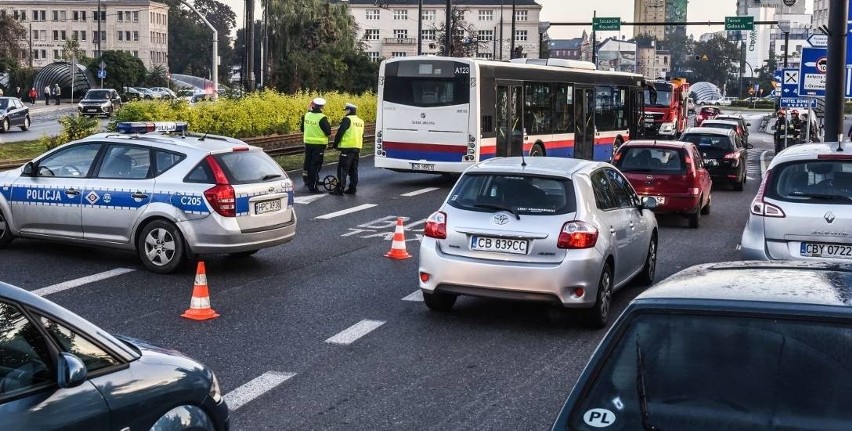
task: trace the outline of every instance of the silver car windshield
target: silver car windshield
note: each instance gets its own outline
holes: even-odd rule
[[[572,182],[564,178],[511,174],[468,174],[462,176],[450,195],[449,204],[454,207],[473,211],[494,212],[502,210],[508,210],[520,215],[526,214],[533,215],[564,214],[576,211],[576,204]]]
[[[816,201],[823,203],[849,204],[852,199],[852,160],[808,160],[783,164],[773,168],[772,182],[767,189],[766,196],[775,199],[795,202],[810,201]]]

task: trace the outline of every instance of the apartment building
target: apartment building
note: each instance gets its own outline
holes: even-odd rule
[[[829,0],[814,0],[813,4],[812,27],[816,32],[819,27],[824,25],[827,26],[828,24]]]
[[[82,54],[88,57],[98,57],[101,51],[116,50],[125,51],[141,59],[148,70],[159,65],[168,66],[168,5],[146,0],[4,0],[0,4],[0,14],[10,15],[20,22],[26,31],[20,36],[18,60],[23,64],[29,64],[38,69],[56,61],[63,61],[63,48],[68,39],[78,39]]]
[[[421,31],[418,35],[418,16],[419,2],[410,0],[332,0],[333,2],[346,4],[358,27],[358,38],[363,41],[367,53],[374,62],[386,58],[417,55],[419,40],[422,54],[438,54],[445,42],[437,39],[446,20],[446,0],[423,0]],[[515,0],[515,29],[512,35],[512,0],[453,0],[452,6],[463,13],[464,27],[469,29],[458,36],[467,44],[472,56],[485,59],[510,60],[513,38],[515,48],[520,47],[524,57],[539,58],[542,36],[539,30],[541,5],[532,0]]]
[[[634,0],[634,19],[636,22],[653,23],[662,23],[666,22],[666,0]],[[640,26],[638,25],[634,27],[634,37],[645,36],[649,36],[661,41],[665,39],[665,25]]]

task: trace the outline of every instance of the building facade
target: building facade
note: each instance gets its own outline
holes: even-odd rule
[[[776,13],[783,14],[805,14],[806,0],[797,0],[793,6],[786,6],[783,0],[737,0],[737,16],[744,16],[749,15],[749,9],[767,7],[776,9]],[[814,0],[815,8],[817,2],[824,1],[827,9],[828,0]]]
[[[585,37],[568,39],[553,39],[548,41],[548,54],[549,58],[555,58],[575,60],[583,60],[587,61],[591,59],[585,58],[583,50],[584,45],[590,44],[587,34],[583,36]]]
[[[168,5],[146,0],[4,0],[0,4],[0,13],[14,17],[26,30],[19,41],[18,62],[39,68],[56,61],[64,61],[63,51],[67,40],[77,39],[82,56],[96,58],[104,51],[125,51],[140,59],[148,70],[157,66],[168,67]]]
[[[439,54],[445,42],[439,38],[446,21],[446,0],[424,0],[420,34],[418,36],[418,14],[419,2],[408,0],[334,0],[340,3],[346,4],[358,27],[358,37],[363,43],[367,54],[376,62],[384,58],[418,55],[418,40],[422,54]],[[472,57],[509,61],[514,38],[514,46],[522,51],[522,57],[539,58],[540,48],[543,38],[540,29],[540,16],[541,6],[533,0],[515,0],[515,27],[512,35],[512,0],[453,0],[453,7],[463,14],[464,30],[460,35]]]
[[[639,22],[655,22],[664,23],[666,20],[666,0],[634,0],[634,21]],[[661,41],[665,38],[665,25],[644,26],[636,25],[634,28],[634,37],[645,36],[649,36]]]
[[[828,24],[828,16],[829,4],[830,0],[814,0],[813,5],[812,28],[815,30],[824,25],[827,26]]]
[[[637,61],[637,72],[648,79],[659,79],[669,77],[671,69],[671,53],[666,50],[659,50],[653,45],[649,46],[639,46],[637,49],[636,63]]]

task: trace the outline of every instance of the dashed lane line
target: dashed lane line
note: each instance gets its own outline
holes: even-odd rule
[[[342,345],[348,345],[373,331],[387,322],[383,321],[371,320],[366,319],[357,323],[335,335],[324,341],[328,343]]]
[[[418,289],[410,294],[402,298],[403,301],[419,302],[423,302],[424,301],[422,291]]]
[[[316,219],[329,219],[356,212],[367,209],[377,206],[377,204],[363,204],[361,205],[342,210],[330,213],[316,217]]]
[[[283,372],[271,371],[263,374],[240,386],[225,395],[225,399],[230,410],[234,411],[278,386],[296,375],[295,373],[289,373]]]
[[[294,198],[294,203],[301,204],[308,204],[327,196],[330,196],[327,194],[311,194],[313,195],[298,196]]]
[[[52,285],[32,291],[31,293],[41,296],[45,296],[67,290],[87,284],[103,280],[135,271],[134,269],[124,268],[118,268],[111,270],[75,279]]]
[[[399,196],[406,197],[411,197],[430,192],[438,190],[440,190],[440,188],[436,187],[429,187],[427,188],[421,189],[402,194]]]

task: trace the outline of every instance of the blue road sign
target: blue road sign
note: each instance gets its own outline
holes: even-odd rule
[[[814,109],[817,107],[817,100],[808,98],[788,97],[782,97],[780,100],[780,108]]]
[[[799,81],[799,95],[821,96],[825,96],[826,71],[827,61],[827,48],[812,48],[804,47],[802,51]]]
[[[99,69],[97,73],[97,77],[100,79],[102,79],[106,78],[106,70],[104,69]]]
[[[789,68],[780,70],[780,77],[779,82],[781,82],[781,97],[796,97],[799,93],[799,86],[800,74],[798,69],[792,68]]]

